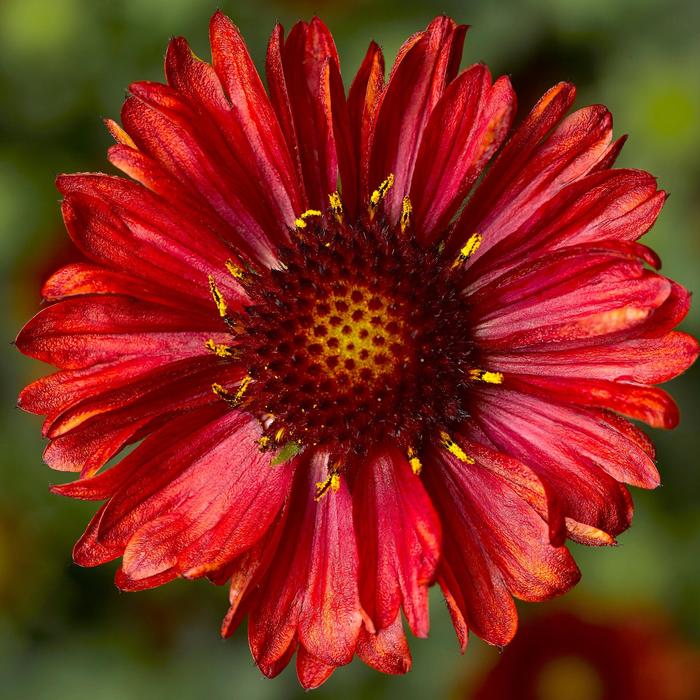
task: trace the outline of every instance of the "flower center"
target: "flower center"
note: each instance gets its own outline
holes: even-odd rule
[[[340,387],[369,387],[389,380],[399,366],[407,364],[412,358],[410,341],[406,336],[404,317],[406,313],[406,301],[385,294],[377,285],[349,284],[339,282],[331,285],[329,297],[317,298],[311,317],[311,327],[306,329],[306,350],[309,356],[309,369],[320,374],[324,374]]]
[[[236,355],[248,370],[251,385],[246,388],[244,407],[260,417],[270,439],[277,444],[294,441],[302,445],[324,445],[344,453],[364,454],[372,444],[390,435],[408,449],[420,444],[429,429],[449,427],[467,417],[465,404],[472,345],[466,333],[466,310],[450,268],[436,251],[426,251],[402,234],[378,226],[358,229],[341,224],[305,231],[295,248],[281,252],[282,268],[259,274],[246,285],[253,304],[235,320],[241,332],[237,334]]]

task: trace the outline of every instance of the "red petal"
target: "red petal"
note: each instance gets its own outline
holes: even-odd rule
[[[653,427],[670,429],[677,426],[679,419],[678,409],[672,398],[665,392],[657,388],[600,380],[522,375],[508,376],[508,386],[537,395],[545,399],[551,398],[561,402],[609,409],[635,419],[643,421]]]
[[[503,453],[472,440],[463,434],[459,434],[459,443],[469,455],[477,459],[481,467],[490,470],[500,479],[506,482],[511,489],[531,506],[549,525],[551,543],[558,546],[564,543],[565,529],[564,516],[559,507],[556,497],[538,477],[536,473],[524,464]]]
[[[108,160],[118,169],[147,188],[170,202],[176,202],[181,206],[185,206],[195,211],[201,208],[201,204],[197,197],[190,192],[184,184],[174,178],[158,161],[139,150],[133,145],[116,144],[108,149],[107,154]],[[207,219],[206,214],[202,214],[200,218]]]
[[[497,398],[489,389],[479,388],[480,400],[490,406],[499,405],[498,411],[500,415],[507,399],[509,416],[512,425],[527,421],[535,431],[549,431],[551,444],[559,444],[560,440],[566,439],[567,445],[576,445],[576,455],[584,462],[589,459],[591,463],[602,468],[616,480],[644,488],[652,488],[659,484],[658,473],[652,461],[653,455],[648,439],[643,439],[641,445],[635,428],[634,435],[628,435],[629,422],[619,417],[619,424],[611,425],[607,413],[591,409],[561,405],[553,401],[544,401],[536,397],[504,389]],[[533,434],[526,430],[530,439]]]
[[[136,148],[136,145],[126,131],[118,124],[113,120],[108,118],[103,121],[105,125],[117,144],[126,146],[132,149]]]
[[[356,217],[358,209],[358,164],[353,144],[343,83],[337,63],[329,59],[322,70],[320,93],[325,114],[326,128],[329,134],[330,148],[335,150],[340,179],[340,185],[344,210],[352,220]]]
[[[217,376],[224,375],[229,381],[242,378],[243,372],[242,368],[231,372],[232,364],[220,369],[220,362],[213,356],[164,364],[147,373],[120,386],[102,385],[94,388],[94,393],[87,398],[68,407],[45,427],[45,434],[52,439],[64,435],[90,421],[100,420],[104,421],[108,414],[114,414],[127,408],[135,419],[147,413],[144,409],[162,405],[163,397],[174,406],[177,395],[184,389],[195,395],[202,387],[196,384],[213,374]]]
[[[671,292],[671,283],[664,278],[645,269],[641,261],[634,257],[609,250],[580,246],[560,251],[522,265],[506,275],[485,285],[469,298],[478,318],[473,335],[483,347],[497,349],[538,346],[556,342],[562,347],[575,347],[623,338],[623,334],[639,333],[654,311],[660,308]]]
[[[476,230],[482,233],[487,247],[511,233],[544,203],[549,200],[566,185],[586,175],[597,163],[606,150],[611,139],[612,117],[605,107],[597,105],[578,110],[564,120],[543,143],[519,172],[514,172],[509,183],[505,183],[504,191],[491,212],[479,222],[467,228],[466,232]]]
[[[173,580],[177,577],[177,571],[174,569],[170,569],[150,577],[139,579],[131,579],[120,566],[115,575],[115,585],[121,590],[127,592],[134,592],[157,587],[165,584]]]
[[[515,95],[507,78],[501,78],[492,87],[489,73],[485,66],[476,65],[461,74],[447,89],[430,116],[421,143],[411,188],[411,200],[415,217],[417,235],[431,242],[445,229],[485,165],[507,135],[515,110]]]
[[[412,661],[409,647],[403,628],[401,615],[397,614],[393,622],[388,626],[373,633],[362,627],[357,647],[357,654],[362,661],[372,668],[383,673],[394,674],[405,674],[411,669]]]
[[[467,237],[476,230],[474,226],[492,211],[503,191],[517,174],[531,161],[533,153],[541,141],[554,125],[559,122],[573,102],[575,95],[575,87],[568,83],[559,83],[548,91],[538,102],[510,138],[497,158],[491,166],[477,192],[471,199],[460,218],[454,240],[456,249],[461,243],[461,238]]]
[[[213,314],[210,319],[200,315],[122,296],[100,296],[67,299],[44,309],[25,325],[16,339],[17,348],[24,354],[65,369],[78,369],[137,356],[159,357],[163,363],[207,354],[205,343],[211,336],[219,339],[226,336]]]
[[[394,185],[385,198],[385,210],[390,221],[395,222],[398,218],[403,197],[409,193],[420,144],[429,117],[448,84],[454,76],[460,61],[466,27],[457,25],[448,17],[438,17],[429,26],[426,31],[408,40],[399,54],[378,108],[372,143],[372,151],[369,168],[369,189],[377,187],[391,172],[394,176]]]
[[[325,664],[321,661],[309,653],[303,645],[300,645],[297,651],[297,657],[296,661],[297,675],[300,683],[305,690],[315,689],[324,683],[332,674],[336,667],[332,665]]]
[[[626,436],[602,419],[596,411],[580,407],[567,406],[501,387],[496,391],[480,386],[477,390],[480,404],[478,410],[480,418],[494,409],[500,421],[508,416],[509,430],[517,430],[522,439],[538,443],[544,451],[560,445],[582,464],[591,465],[602,469],[618,481],[645,488],[655,488],[659,482],[659,475],[647,450],[636,445]],[[536,473],[537,467],[530,465]]]
[[[513,490],[497,471],[490,469],[487,462],[483,467],[484,454],[474,455],[475,465],[460,460],[444,449],[435,448],[428,455],[426,471],[432,475],[428,486],[431,494],[438,492],[438,498],[447,506],[440,511],[455,521],[453,527],[471,528],[478,539],[478,545],[500,573],[510,592],[516,597],[526,600],[541,600],[550,598],[567,590],[577,582],[580,574],[571,556],[565,547],[554,547],[549,542],[549,532],[546,524],[533,508]],[[467,619],[475,601],[470,599],[467,603]],[[446,561],[452,565],[454,550],[449,557],[446,549]],[[449,491],[449,505],[445,497]]]
[[[651,314],[646,323],[640,329],[645,337],[652,338],[659,338],[674,330],[689,313],[691,297],[690,292],[674,281],[666,279],[671,291],[665,302]]]
[[[206,213],[199,218],[217,218],[228,225],[228,239],[253,253],[254,259],[272,267],[276,263],[275,249],[287,239],[286,226],[259,204],[259,192],[216,130],[202,128],[201,119],[174,89],[154,83],[139,83],[130,85],[131,92],[139,97],[129,97],[123,105],[121,117],[125,128],[133,138],[139,149],[156,162],[173,178],[177,180],[195,196],[200,209]]]
[[[119,556],[119,552],[110,547],[106,547],[101,544],[97,537],[100,521],[106,509],[108,504],[104,503],[91,520],[82,536],[75,544],[72,554],[73,560],[78,566],[87,567],[94,567],[113,560]]]
[[[357,554],[352,519],[352,507],[350,493],[343,479],[337,492],[331,491],[318,501],[314,501],[315,483],[326,478],[327,455],[319,454],[311,458],[305,468],[298,473],[290,501],[288,522],[275,558],[262,586],[257,603],[251,612],[249,623],[249,640],[256,663],[266,665],[278,659],[298,632],[299,640],[313,656],[328,665],[337,666],[349,663],[353,656],[362,620],[357,581]]]
[[[660,337],[639,338],[618,343],[566,350],[551,349],[541,352],[506,352],[489,355],[490,366],[498,367],[503,372],[564,377],[571,377],[650,384],[656,384],[670,380],[686,370],[696,360],[700,348],[696,339],[682,332],[672,332]]]
[[[129,296],[166,305],[174,305],[173,298],[153,290],[144,281],[125,273],[109,270],[99,266],[86,263],[72,263],[60,269],[48,278],[42,288],[42,297],[45,301],[52,302],[61,300],[73,296],[81,296],[93,294],[113,294]]]
[[[309,207],[325,211],[328,206],[328,195],[337,190],[337,176],[338,162],[334,138],[328,127],[328,114],[334,109],[329,103],[329,93],[322,88],[322,75],[329,61],[339,69],[339,60],[332,36],[327,28],[317,17],[311,23],[299,22],[292,29],[286,42],[282,45],[281,27],[276,31],[271,42],[271,54],[268,65],[268,74],[273,77],[271,92],[272,101],[281,123],[286,126],[285,131],[290,150],[298,149]],[[280,50],[282,69],[280,73],[277,54]],[[289,122],[290,113],[294,129],[293,134]]]
[[[352,659],[362,619],[358,590],[358,563],[352,519],[352,502],[348,486],[342,483],[337,493],[331,493],[316,506],[316,527],[311,545],[307,588],[299,620],[299,641],[319,659],[333,665],[347,663]],[[323,474],[319,469],[313,483],[323,478]],[[312,492],[310,483],[307,488],[311,497]]]
[[[565,516],[615,536],[630,526],[632,514],[632,504],[628,492],[616,479],[626,474],[636,482],[652,483],[659,478],[647,451],[591,412],[552,404],[499,387],[501,391],[499,397],[488,391],[478,390],[478,401],[474,405],[473,422],[482,428],[497,448],[528,465],[557,499]]]
[[[612,142],[604,154],[598,162],[592,169],[591,172],[596,172],[609,169],[613,167],[628,137],[627,135],[624,135],[613,142]]]
[[[243,373],[242,369],[230,364],[219,365],[215,361],[208,366],[180,377],[174,377],[166,392],[155,390],[147,392],[130,403],[128,390],[123,395],[124,406],[105,413],[100,403],[103,399],[109,405],[110,394],[88,405],[97,412],[94,417],[87,415],[87,420],[81,421],[81,405],[76,405],[74,412],[80,422],[69,431],[53,439],[44,452],[44,459],[52,468],[65,471],[82,471],[83,476],[92,475],[127,444],[135,442],[180,413],[221,401],[211,389],[212,382],[219,382],[230,389],[239,382]]]
[[[305,210],[309,207],[304,188],[299,143],[293,117],[289,93],[284,72],[283,59],[284,31],[282,26],[277,23],[271,35],[268,45],[266,63],[266,75],[271,104],[275,112],[293,161],[302,196],[301,210]]]
[[[426,637],[429,629],[428,588],[433,581],[440,552],[440,523],[419,478],[413,474],[406,457],[397,449],[386,449],[369,458],[358,476],[353,494],[356,533],[360,544],[360,564],[361,598],[364,608],[378,629],[389,627],[396,618],[401,604],[411,629],[416,636]]]
[[[298,646],[296,638],[293,638],[280,657],[269,663],[260,663],[256,662],[261,672],[268,678],[273,678],[280,674],[288,665]]]
[[[464,616],[466,613],[466,606],[464,597],[459,588],[459,584],[452,575],[446,577],[447,566],[444,560],[441,564],[441,575],[439,579],[440,584],[448,611],[454,628],[456,633],[462,654],[466,651],[469,637],[469,630]],[[497,630],[493,635],[481,634],[482,638],[487,639],[500,636]],[[509,594],[507,597],[512,607],[513,616],[516,615],[512,599]],[[517,616],[514,623],[517,624]],[[508,638],[512,638],[514,632]]]
[[[384,74],[385,70],[384,59],[381,49],[375,42],[371,42],[362,64],[350,88],[347,102],[350,127],[356,161],[358,163],[360,182],[360,203],[368,201],[370,196],[368,178],[368,174],[370,151],[370,141],[380,95],[384,88]]]
[[[137,474],[132,474],[129,482],[112,497],[100,521],[97,539],[103,545],[123,552],[123,570],[132,579],[148,578],[174,567],[181,573],[196,567],[217,568],[253,545],[265,532],[277,514],[288,491],[294,466],[291,462],[276,468],[269,467],[269,457],[258,450],[254,440],[261,434],[257,423],[244,415],[230,411],[225,415],[199,430],[189,438],[186,447],[179,443],[142,465]]]
[[[99,365],[78,370],[63,370],[41,378],[26,387],[19,396],[18,406],[24,410],[36,414],[46,414],[49,422],[53,421],[60,413],[79,402],[95,395],[99,389],[105,386],[113,388],[126,384],[158,367],[163,362],[159,357],[134,357],[133,358],[108,364]]]
[[[228,408],[222,403],[217,403],[170,420],[162,427],[148,435],[139,446],[117,464],[96,476],[85,478],[69,483],[51,486],[51,491],[57,494],[84,500],[104,500],[112,497],[119,490],[127,486],[132,475],[143,469],[143,465],[162,456],[163,446],[172,444],[177,440],[185,440],[204,426],[221,416]]]
[[[280,538],[283,532],[288,510],[286,502],[276,520],[267,532],[252,548],[219,569],[206,574],[214,583],[221,584],[230,578],[229,595],[230,606],[222,623],[221,633],[224,638],[231,636],[244,617],[255,603],[256,594],[262,580],[274,558]],[[186,577],[191,572],[185,572]]]
[[[560,92],[554,89],[543,98],[506,146],[481,186],[465,208],[456,226],[452,244],[457,247],[476,230],[485,237],[477,256],[483,254],[494,244],[510,235],[540,207],[554,196],[565,186],[592,171],[606,154],[611,139],[612,119],[610,114],[601,104],[584,108],[569,116],[538,146],[538,142],[561,117],[574,94],[563,86]],[[504,172],[502,163],[509,164],[509,169]],[[500,175],[500,179],[494,180],[496,174]]]
[[[427,470],[430,466],[426,464],[426,486],[434,503],[440,512],[443,524],[443,551],[440,567],[440,581],[462,650],[466,649],[468,628],[488,643],[501,646],[507,644],[514,636],[517,626],[517,614],[514,602],[501,574],[488,556],[474,523],[463,503],[465,495],[454,488],[450,489],[440,473],[428,475]]]
[[[185,42],[176,40],[172,46],[173,64],[168,74],[170,82],[182,89],[191,91],[191,96],[207,105],[224,134],[232,135],[231,121],[236,123],[245,141],[245,150],[237,140],[231,143],[235,153],[243,158],[247,169],[257,174],[256,180],[266,183],[261,194],[269,196],[276,207],[278,220],[292,227],[302,205],[302,198],[298,190],[299,184],[295,179],[293,164],[279,124],[255,67],[238,29],[220,12],[216,12],[211,21],[210,32],[213,66],[220,79],[229,102],[222,111],[220,101],[205,102],[207,95],[200,90],[202,73],[209,67],[199,62],[199,66]],[[166,70],[169,65],[166,59]]]
[[[123,179],[101,175],[60,176],[57,185],[66,198],[62,207],[66,226],[75,243],[86,256],[110,268],[128,272],[145,280],[148,284],[172,298],[188,300],[181,305],[212,308],[207,276],[212,275],[230,305],[237,306],[250,302],[240,285],[225,269],[226,260],[235,257],[229,247],[189,212],[181,212],[141,186]],[[138,256],[133,255],[134,250],[140,251]]]
[[[513,234],[495,244],[470,267],[468,277],[479,285],[515,267],[528,257],[537,256],[566,246],[607,241],[635,241],[651,228],[665,201],[665,193],[657,190],[656,181],[649,173],[632,170],[615,170],[593,174],[571,184],[542,206]],[[658,268],[659,260],[651,258],[648,262]]]

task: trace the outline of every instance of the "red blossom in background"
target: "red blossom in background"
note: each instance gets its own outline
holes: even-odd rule
[[[700,693],[699,653],[680,638],[668,623],[641,609],[635,614],[616,615],[603,621],[567,612],[556,612],[524,622],[517,635],[473,693],[464,695],[472,700],[558,700],[565,698],[589,700],[694,700]]]
[[[459,72],[465,28],[442,16],[405,42],[386,82],[382,52],[373,42],[346,96],[333,39],[321,20],[297,24],[287,36],[276,26],[267,49],[267,94],[236,27],[219,12],[211,20],[212,65],[196,58],[183,38],[172,40],[165,61],[167,84],[133,83],[108,156],[132,180],[100,174],[63,175],[58,180],[67,231],[86,259],[58,270],[42,288],[47,306],[20,331],[17,348],[60,369],[23,390],[20,407],[45,416],[46,462],[56,470],[80,473],[78,481],[53,487],[54,493],[105,502],[74,549],[75,562],[89,567],[122,557],[115,581],[122,590],[144,590],[180,576],[230,584],[230,609],[221,631],[229,636],[246,615],[251,651],[262,673],[274,677],[295,656],[302,685],[315,688],[355,655],[385,673],[405,673],[411,662],[401,614],[417,637],[428,635],[428,587],[437,582],[444,592],[462,648],[470,630],[492,644],[508,644],[517,625],[513,597],[537,602],[574,586],[580,575],[564,541],[608,546],[631,523],[632,503],[625,483],[650,489],[659,484],[652,444],[626,417],[671,429],[679,419],[673,399],[655,386],[684,372],[699,353],[695,339],[673,330],[689,310],[688,292],[658,272],[657,255],[637,241],[652,225],[666,198],[649,173],[612,167],[625,139],[612,140],[612,117],[602,105],[583,108],[566,117],[575,88],[563,82],[549,90],[514,130],[515,96],[507,77],[494,81],[483,64]],[[102,469],[125,445],[137,447],[113,466]]]

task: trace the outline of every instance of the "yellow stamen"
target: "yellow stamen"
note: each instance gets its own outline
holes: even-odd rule
[[[474,233],[470,237],[460,251],[452,266],[454,268],[462,264],[472,256],[477,251],[481,244],[483,237],[478,233]]]
[[[447,432],[442,431],[440,435],[443,447],[456,457],[462,462],[469,464],[474,464],[475,460],[466,454],[462,448],[455,442]]]
[[[264,435],[259,438],[257,442],[261,451],[263,451],[268,447],[270,442],[270,438]]]
[[[253,378],[249,375],[247,375],[242,379],[235,396],[235,400],[237,403],[240,402],[248,387]]]
[[[212,390],[216,395],[224,400],[232,406],[237,407],[240,403],[247,388],[252,379],[248,374],[241,381],[235,394],[233,394],[225,388],[220,383],[212,383]]]
[[[232,405],[235,405],[235,400],[231,393],[221,385],[217,383],[213,383],[211,387],[213,392],[220,398]]]
[[[412,447],[408,447],[407,453],[412,471],[415,475],[420,475],[422,468],[422,462],[418,457],[415,451]]]
[[[232,276],[236,279],[240,280],[245,278],[245,271],[240,267],[234,264],[233,261],[229,259],[225,264],[227,269]]]
[[[227,316],[227,305],[223,296],[217,286],[211,274],[208,277],[210,291],[221,317],[224,318]]]
[[[297,217],[295,221],[295,225],[297,229],[302,229],[307,227],[306,219],[316,216],[321,218],[322,212],[318,210],[310,209],[304,212]]]
[[[287,430],[283,427],[279,429],[276,432],[274,437],[275,441],[279,443],[282,439],[286,431]]]
[[[370,206],[369,208],[370,218],[373,218],[379,204],[394,184],[395,178],[393,173],[390,173],[387,177],[371,195],[370,200]]]
[[[205,343],[206,348],[212,352],[219,357],[226,358],[230,357],[233,355],[231,347],[227,345],[223,344],[219,344],[215,343],[213,339],[209,338]]]
[[[478,369],[470,369],[469,374],[470,378],[474,380],[492,384],[499,384],[503,383],[504,378],[501,372]]]
[[[329,195],[330,206],[333,214],[337,222],[342,223],[343,219],[343,207],[341,197],[337,191]]]
[[[340,489],[340,476],[337,470],[331,471],[325,481],[319,482],[316,483],[315,501],[319,501],[331,490],[335,493]]]
[[[403,199],[402,204],[402,211],[400,219],[401,232],[404,233],[410,224],[410,222],[412,211],[412,205],[407,194]]]

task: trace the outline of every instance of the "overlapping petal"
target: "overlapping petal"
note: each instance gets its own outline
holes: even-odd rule
[[[257,664],[263,669],[283,658],[295,639],[318,661],[331,667],[349,663],[353,656],[363,622],[363,613],[359,597],[357,544],[353,528],[351,495],[346,483],[341,481],[339,489],[318,501],[314,500],[315,484],[324,481],[328,456],[320,453],[307,460],[298,474],[290,496],[289,515],[277,551],[250,615],[249,638],[252,652]]]
[[[394,185],[388,195],[385,206],[389,220],[397,221],[403,197],[409,193],[422,138],[430,116],[449,83],[455,78],[461,60],[462,48],[467,28],[444,16],[435,19],[425,31],[411,37],[404,45],[398,55],[385,90],[381,94],[372,136],[368,181],[371,188],[377,187],[390,173],[394,175]]]
[[[444,541],[442,585],[448,591],[453,615],[459,614],[466,626],[491,643],[501,645],[507,643],[515,632],[516,618],[510,595],[527,600],[545,599],[563,592],[576,583],[579,573],[568,551],[562,546],[555,546],[550,543],[548,524],[538,511],[513,488],[513,483],[503,475],[501,458],[485,449],[467,459],[461,459],[438,447],[430,452],[427,460],[426,485],[443,518]]]
[[[433,582],[440,552],[440,522],[418,476],[413,474],[407,458],[396,449],[385,449],[368,460],[358,478],[353,495],[355,509],[355,529],[358,539],[362,544],[360,559],[360,590],[363,607],[379,630],[390,627],[396,619],[401,606],[415,636],[427,636],[429,627],[428,608],[428,586]]]
[[[76,548],[75,559],[82,565],[95,565],[118,556],[123,556],[122,572],[133,581],[150,578],[173,569],[180,574],[201,575],[249,548],[264,535],[286,498],[295,464],[291,462],[275,467],[270,466],[270,457],[258,451],[254,441],[260,433],[256,422],[244,414],[229,411],[189,433],[186,448],[178,440],[155,454],[151,446],[164,443],[152,438],[115,468],[129,477],[118,484]],[[102,480],[110,480],[110,469]],[[211,483],[215,483],[221,487],[212,490]]]

